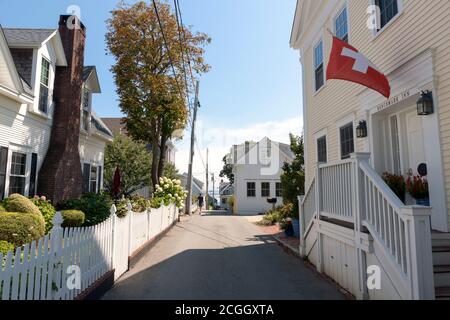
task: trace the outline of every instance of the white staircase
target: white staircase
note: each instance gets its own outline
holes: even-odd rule
[[[431,208],[427,207],[413,206],[405,206],[385,183],[369,163],[370,154],[364,153],[352,154],[352,159],[317,166],[315,177],[304,197],[299,197],[300,205],[301,243],[300,248],[301,254],[315,264],[319,272],[326,271],[339,283],[344,274],[339,271],[349,267],[356,272],[357,280],[352,293],[359,299],[425,299],[450,298],[450,237],[433,234],[433,247],[430,223]],[[368,277],[367,267],[375,265],[381,269],[385,291],[368,289],[366,283]],[[345,261],[345,257],[339,258],[342,263],[337,265],[329,260],[330,252],[334,258],[336,246],[346,252],[343,256],[355,256],[349,261]]]

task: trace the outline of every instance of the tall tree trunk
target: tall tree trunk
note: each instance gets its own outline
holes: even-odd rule
[[[152,166],[151,171],[152,169],[151,176],[153,187],[156,190],[155,186],[160,183],[159,182],[158,170],[159,154],[159,147],[157,139],[153,139],[152,146]]]
[[[151,177],[154,191],[156,189],[156,185],[159,184],[158,168],[159,164],[159,143],[160,127],[153,119],[152,123],[154,130],[154,134],[152,138],[152,160]]]
[[[158,176],[161,177],[164,175],[164,171],[166,158],[166,154],[168,137],[164,135],[161,137],[160,154],[158,168]]]

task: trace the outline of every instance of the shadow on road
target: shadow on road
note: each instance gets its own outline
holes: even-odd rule
[[[268,236],[255,236],[253,240],[265,242],[261,244],[216,249],[197,249],[187,250],[173,256],[157,264],[152,265],[142,271],[131,275],[122,280],[109,292],[105,295],[103,299],[149,299],[160,300],[164,299],[175,300],[214,300],[218,299],[229,300],[243,299],[272,300],[285,299],[289,300],[308,299],[344,299],[343,295],[332,285],[320,278],[316,273],[305,266],[302,261],[284,253],[277,244],[269,242]]]

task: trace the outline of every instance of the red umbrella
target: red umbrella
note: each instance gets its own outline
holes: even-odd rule
[[[120,191],[121,181],[121,176],[120,169],[121,168],[117,167],[114,176],[114,189],[113,189],[115,197],[118,198],[118,195]]]

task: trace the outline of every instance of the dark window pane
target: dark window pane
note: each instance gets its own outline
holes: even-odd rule
[[[277,182],[276,185],[276,197],[282,197],[282,184],[279,182]]]
[[[25,191],[25,177],[15,176],[10,176],[10,180],[9,195],[11,195],[17,193],[23,195],[24,195]]]
[[[12,156],[11,167],[11,174],[14,175],[25,175],[26,167],[26,154],[19,153],[13,152]]]
[[[346,159],[350,158],[350,154],[354,152],[354,148],[353,129],[353,124],[351,123],[341,128],[340,129],[340,137],[341,151],[341,155],[342,159]]]
[[[8,148],[2,147],[0,147],[0,200],[3,200],[5,195],[5,186],[6,178],[7,166]]]
[[[247,183],[247,197],[256,197],[256,183],[252,182],[248,182],[250,183]]]
[[[31,165],[30,182],[29,192],[29,196],[35,196],[36,194],[36,186],[37,166],[37,159],[38,161],[37,155],[38,154],[34,153],[32,155]]]
[[[90,169],[90,164],[86,163],[84,164],[83,165],[83,193],[88,193],[89,191],[89,187]]]
[[[320,89],[323,86],[324,82],[323,64],[322,63],[315,71],[315,79],[316,91]]]
[[[102,184],[101,186],[102,181],[102,177],[103,171],[102,173],[102,168],[100,165],[98,168],[98,185],[97,192],[100,192],[102,189]]]
[[[326,163],[327,161],[327,150],[326,137],[323,137],[317,140],[317,152],[318,162],[322,163]]]
[[[97,167],[95,166],[91,166],[90,173],[90,187],[89,191],[93,193],[97,192],[97,188],[96,190],[97,184]]]
[[[347,42],[348,40],[348,33],[347,14],[347,9],[345,8],[336,19],[335,24],[336,37],[337,37],[342,40]]]
[[[376,0],[375,2],[378,7],[379,7],[380,11],[380,29],[382,28],[398,14],[398,5],[397,0]]]
[[[42,112],[47,113],[48,103],[48,99],[49,91],[47,87],[42,84],[40,85],[39,104],[39,110]]]
[[[42,84],[48,87],[49,81],[49,74],[50,64],[47,60],[43,58],[42,60],[41,73],[41,78],[40,80],[41,84]]]
[[[264,182],[262,183],[261,184],[261,196],[264,197],[270,197],[270,183]]]

